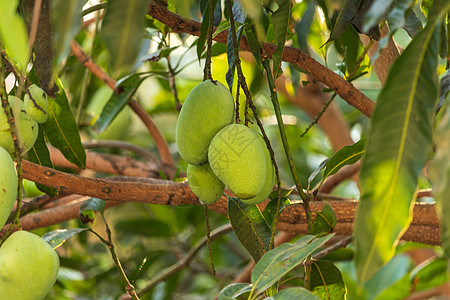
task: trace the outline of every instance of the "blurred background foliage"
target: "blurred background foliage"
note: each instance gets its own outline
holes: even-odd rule
[[[157,274],[182,258],[206,234],[204,210],[201,206],[164,206],[130,203],[106,210],[105,216],[113,232],[114,243],[123,266],[133,284],[141,288]],[[198,38],[183,34],[173,33],[158,21],[148,17],[146,21],[146,41],[142,44],[141,58],[169,48],[169,55],[156,57],[153,61],[140,62],[135,71],[147,74],[135,97],[152,117],[168,143],[182,178],[187,166],[178,155],[175,143],[175,125],[177,118],[176,102],[169,83],[169,73],[174,70],[177,93],[181,104],[193,87],[202,81],[204,60],[197,61],[195,44]],[[61,268],[56,285],[46,299],[116,299],[124,293],[122,282],[106,247],[90,232],[82,232],[58,249],[61,259]],[[92,75],[74,56],[69,56],[58,73],[66,89],[74,115],[76,115],[83,141],[95,139],[114,139],[130,142],[158,155],[155,144],[140,120],[126,107],[105,132],[98,134],[93,128],[94,122],[112,93],[101,80]],[[229,284],[251,259],[233,234],[229,233],[212,242],[212,254],[217,276],[211,276],[207,246],[203,248],[189,266],[157,285],[141,299],[213,299],[222,288]],[[345,76],[352,72],[354,62],[364,51],[356,30],[351,26],[333,43],[323,46],[331,33],[322,9],[313,1],[295,1],[292,13],[293,29],[307,33],[300,40],[292,30],[288,43],[296,47],[305,47],[313,57],[337,73]],[[334,152],[326,136],[316,125],[303,137],[299,136],[313,120],[279,92],[284,122],[295,165],[302,183],[306,183],[308,178],[321,162]],[[274,148],[280,171],[283,186],[290,187],[293,183],[282,147],[265,79],[250,55],[242,53],[243,68],[262,121]],[[410,272],[414,267],[416,275],[429,276],[422,288],[434,286],[447,279],[444,262],[436,261],[436,273],[416,267],[402,256],[392,263],[398,263],[397,267],[388,269],[396,291],[404,291],[398,295],[407,295],[413,277]],[[78,32],[75,39],[100,67],[110,71],[109,53],[98,32],[97,22],[90,22],[95,13],[83,17],[90,24]],[[367,136],[368,119],[337,96],[334,102],[338,105],[355,141]],[[375,102],[381,86],[366,56],[361,63],[361,72],[368,72],[352,83]],[[352,246],[335,253],[328,258],[332,261],[345,261],[338,264],[350,293],[354,287],[354,270],[351,264]],[[213,78],[225,84],[228,66],[225,45],[214,44],[212,67]],[[180,14],[201,21],[200,1],[174,1],[169,1],[169,9],[175,4]],[[355,182],[347,180],[332,193],[347,198],[359,198],[359,192]],[[291,81],[307,79],[296,69],[283,63],[283,71],[290,80],[286,80],[286,89],[292,93],[296,87]],[[329,0],[321,1],[328,9],[328,18],[334,21],[343,1]],[[36,231],[40,236],[51,229],[85,227],[78,219]],[[212,230],[228,222],[227,217],[211,211],[208,218]],[[411,39],[402,29],[394,35],[400,46],[406,46]],[[97,217],[92,227],[103,236],[105,231],[102,219]],[[302,272],[301,268],[290,272],[288,285],[294,283]],[[115,149],[98,149],[97,151],[128,155],[134,154]],[[27,182],[26,196],[35,196],[36,190]],[[273,29],[269,24],[266,40],[274,42]],[[301,22],[309,16],[311,20],[310,26]],[[238,101],[246,103],[242,92]],[[96,2],[89,0],[84,9]],[[291,200],[298,200],[294,194]],[[424,245],[411,245],[418,248]]]

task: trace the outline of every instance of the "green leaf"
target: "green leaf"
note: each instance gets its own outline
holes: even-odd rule
[[[338,171],[344,166],[356,163],[365,153],[365,148],[366,140],[362,139],[354,144],[349,146],[345,146],[332,156],[326,163],[323,177],[322,182],[328,177],[334,174]]]
[[[346,289],[341,273],[337,267],[333,263],[326,261],[312,261],[311,270],[311,290],[315,296],[319,296],[320,299],[327,299],[334,300],[345,299]]]
[[[373,299],[382,293],[386,289],[394,284],[398,281],[403,279],[403,278],[408,272],[411,266],[411,260],[407,255],[403,254],[399,254],[392,259],[382,268],[368,281],[364,284],[364,289],[369,299]]]
[[[449,199],[450,195],[450,143],[450,109],[446,108],[445,114],[438,125],[435,139],[436,143],[436,153],[432,161],[430,173],[434,196],[436,201],[436,207],[439,218],[441,222],[441,234],[442,246],[448,260],[448,269],[450,273],[450,203]]]
[[[187,18],[191,17],[190,12],[190,2],[185,0],[172,0],[174,5],[176,9],[177,14],[178,14],[186,18]]]
[[[393,32],[394,32],[398,29],[404,26],[406,22],[406,14],[411,8],[414,3],[414,1],[408,0],[397,0],[393,8],[389,14],[388,21],[389,30]]]
[[[27,158],[32,162],[40,165],[48,167],[53,168],[53,164],[50,158],[50,156],[44,137],[44,130],[43,125],[39,124],[38,136],[34,145],[27,154]],[[36,187],[41,191],[52,197],[58,195],[58,191],[38,183],[36,183]]]
[[[282,73],[281,65],[282,61],[282,57],[284,52],[285,43],[287,39],[289,31],[290,19],[292,7],[292,4],[290,0],[278,0],[279,8],[273,13],[272,17],[272,21],[274,33],[278,43],[276,48],[272,56],[273,60],[273,73],[275,79],[279,77]]]
[[[356,143],[352,145],[343,147],[331,157],[323,161],[318,167],[310,176],[308,180],[308,187],[314,179],[321,170],[325,170],[324,171],[323,177],[320,183],[321,186],[325,180],[325,179],[339,171],[343,166],[353,164],[357,162],[365,153],[365,148],[366,140],[362,139]]]
[[[278,281],[286,274],[303,262],[304,259],[330,239],[333,235],[332,234],[321,238],[316,238],[313,236],[307,235],[302,237],[293,244],[285,243],[267,252],[256,264],[252,272],[251,281],[253,283],[252,294],[257,294],[264,291]]]
[[[366,14],[363,21],[364,21],[363,28],[363,32],[367,32],[369,29],[378,24],[378,23],[382,18],[391,5],[393,1],[394,0],[375,0]]]
[[[64,244],[67,240],[81,232],[88,230],[88,228],[76,228],[74,229],[61,229],[49,232],[45,234],[42,238],[51,245],[53,249],[55,249]]]
[[[439,110],[441,108],[445,101],[447,95],[450,91],[450,69],[448,69],[444,74],[440,80],[440,91],[439,102],[437,106],[436,110]]]
[[[232,91],[233,82],[234,80],[235,66],[235,56],[232,38],[232,31],[230,30],[228,34],[227,41],[227,53],[228,69],[226,75],[226,80],[229,87],[230,91]],[[236,39],[239,46],[240,40],[242,35],[243,25],[247,16],[246,12],[243,7],[241,1],[235,1],[232,7],[232,11],[235,23]]]
[[[55,63],[56,67],[61,66],[62,62],[70,54],[70,41],[74,38],[81,28],[81,10],[86,1],[82,0],[74,0],[70,1],[62,0],[51,0],[52,8],[52,18],[54,39],[53,44],[55,51]]]
[[[327,233],[331,233],[337,221],[336,216],[333,209],[332,208],[329,204],[325,204],[321,212],[315,212],[316,216],[314,219],[312,229],[312,234]]]
[[[432,144],[431,135],[433,108],[437,98],[438,87],[436,75],[438,35],[435,22],[430,22],[427,26],[410,44],[392,66],[385,86],[379,95],[374,113],[365,156],[363,160],[360,177],[362,195],[357,212],[354,233],[356,244],[356,266],[358,282],[360,286],[381,268],[394,254],[395,246],[411,221],[410,209],[419,176],[427,160]]]
[[[266,298],[265,300],[312,300],[317,300],[321,299],[309,291],[301,287],[292,287],[294,288],[289,288],[281,290],[280,292],[276,294],[272,297]]]
[[[100,212],[98,213],[103,214],[105,209],[106,203],[104,200],[97,198],[90,198],[84,202],[81,206],[78,213],[81,221],[86,224],[87,223],[93,223],[95,218],[95,212]]]
[[[251,24],[247,23],[246,22],[245,30],[248,43],[251,51],[255,59],[255,61],[257,65],[262,70],[261,54],[260,52],[261,46],[259,43],[257,34],[255,29]]]
[[[137,218],[125,218],[118,221],[114,226],[117,231],[127,235],[134,234],[140,235],[148,237],[169,237],[173,235],[173,233],[170,226],[165,222],[151,218]]]
[[[26,27],[22,18],[17,14],[18,0],[0,0],[0,41],[3,46],[12,59],[18,64],[22,73],[26,73],[26,68],[29,57],[28,44],[28,37]]]
[[[449,275],[447,271],[447,263],[446,258],[436,258],[431,260],[417,266],[411,273],[411,281],[414,282],[414,290],[418,291],[430,289],[441,285],[447,282],[449,278]]]
[[[335,24],[334,25],[329,38],[325,44],[329,43],[329,42],[334,40],[341,36],[347,27],[347,26],[355,16],[357,13],[361,4],[361,0],[345,0],[340,11]]]
[[[231,25],[229,21],[224,21],[226,22],[222,22],[216,29],[213,35],[213,39],[215,37],[222,32],[229,29]]]
[[[314,2],[308,2],[308,6],[306,10],[303,14],[301,20],[295,25],[295,29],[300,50],[301,50],[306,53],[309,53],[308,44],[308,34],[309,34],[311,30],[311,26],[314,19],[316,8],[316,3]]]
[[[271,230],[259,209],[256,205],[247,205],[245,204],[237,198],[232,197],[228,197],[228,217],[232,226],[236,236],[244,247],[246,249],[256,262],[269,250],[269,246],[271,235]]]
[[[234,284],[230,284],[221,290],[218,296],[218,300],[224,300],[235,299],[241,295],[250,292],[251,288],[251,284],[247,283],[232,283]]]
[[[263,211],[263,216],[270,228],[274,225],[273,222],[277,213],[278,195],[278,190],[274,192],[273,192],[269,195],[270,201],[266,206]],[[287,197],[287,195],[283,195],[283,190],[281,195],[280,202],[279,211],[280,215],[281,213],[284,209],[290,205],[290,201]],[[275,198],[270,198],[270,196],[272,196]],[[289,193],[291,192],[289,189]]]
[[[200,62],[201,57],[204,50],[207,39],[207,37],[209,22],[210,15],[209,10],[210,1],[214,1],[214,6],[216,2],[217,4],[217,0],[208,0],[202,12],[203,17],[200,29],[200,35],[197,42],[197,57]]]
[[[131,70],[135,62],[141,48],[141,43],[144,37],[144,17],[147,11],[149,0],[131,0],[127,1],[111,0],[108,3],[108,7],[102,23],[100,34],[108,49],[111,56],[111,63],[114,74],[120,74],[121,71],[127,70]]]
[[[86,163],[86,154],[82,145],[77,125],[68,102],[68,100],[61,82],[56,78],[56,83],[59,88],[59,92],[55,96],[55,98],[49,98],[49,116],[47,121],[43,125],[47,137],[50,143],[61,151],[67,160],[75,164],[81,168],[84,168]]]
[[[99,117],[95,122],[93,127],[97,132],[101,132],[107,128],[108,126],[125,106],[134,95],[140,85],[146,77],[141,77],[140,73],[132,74],[118,81],[116,87],[115,91],[104,107]]]

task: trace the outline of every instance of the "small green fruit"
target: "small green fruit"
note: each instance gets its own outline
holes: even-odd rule
[[[0,229],[4,226],[10,214],[15,202],[17,196],[18,180],[14,163],[10,155],[4,148],[0,146],[0,166],[1,170],[0,175]]]
[[[264,150],[266,161],[267,172],[266,176],[266,180],[264,186],[260,192],[253,198],[245,200],[246,199],[241,199],[243,203],[250,205],[257,204],[265,200],[269,195],[272,192],[276,177],[275,174],[275,170],[272,161],[270,153],[264,140],[261,134],[255,132]]]
[[[185,101],[180,112],[176,127],[176,143],[181,157],[190,164],[195,165],[199,165],[207,161],[208,153],[207,155],[209,145],[212,139],[219,130],[233,122],[234,116],[234,101],[232,95],[224,85],[217,81],[206,80],[198,85],[190,92]]]
[[[40,300],[44,298],[55,283],[59,268],[59,257],[49,244],[40,237],[32,233],[25,231],[17,231],[10,236],[3,244],[0,248],[0,284],[1,298],[11,300]]]
[[[31,95],[31,99],[28,94],[25,94],[24,100],[25,110],[32,119],[38,123],[45,123],[48,118],[49,105],[47,95],[41,88],[34,84],[28,88]]]
[[[267,170],[265,153],[256,133],[248,127],[238,124],[231,124],[219,131],[213,139],[210,144],[208,157],[211,168],[218,178],[238,197],[242,199],[247,199],[254,198],[262,189],[265,183]]]
[[[27,114],[25,110],[24,103],[18,98],[14,96],[8,96],[8,102],[11,107],[16,124],[17,131],[17,135],[19,140],[19,144],[22,154],[24,154],[30,150],[34,144],[37,138],[38,134],[38,126],[36,122]],[[8,151],[12,155],[14,152],[14,145],[12,137],[10,131],[10,127],[6,115],[2,112],[0,115],[0,145]]]
[[[198,198],[205,204],[212,204],[220,198],[224,191],[225,186],[220,180],[213,172],[210,167],[208,163],[204,163],[204,164],[196,166],[197,165],[188,165],[187,170],[187,177],[189,185],[191,189]]]

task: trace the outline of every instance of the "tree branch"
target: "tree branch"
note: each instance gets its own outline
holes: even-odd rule
[[[283,61],[291,63],[297,66],[310,74],[315,80],[323,83],[333,90],[343,99],[349,104],[353,106],[369,117],[374,109],[375,104],[359,90],[350,83],[297,48],[286,46],[283,56]],[[187,20],[171,12],[161,5],[157,1],[153,1],[150,6],[149,13],[150,15],[172,29],[175,32],[182,32],[198,36],[200,35],[200,27],[201,23],[193,20]],[[226,44],[227,42],[228,31],[224,30],[215,37],[214,40],[221,43]],[[264,43],[263,46],[265,52],[271,57],[277,45],[269,43]],[[244,35],[241,40],[240,47],[243,50],[250,51],[250,48]]]
[[[195,205],[201,205],[198,199],[192,192],[186,182],[179,183],[171,181],[147,178],[137,181],[120,181],[109,179],[103,179],[88,178],[62,172],[35,164],[23,159],[23,174],[24,178],[55,188],[61,191],[95,197],[106,200],[108,206],[110,201],[131,202],[143,202],[151,204],[172,205],[180,205],[184,204]],[[436,213],[434,204],[423,204],[417,203],[414,208],[412,223],[402,238],[409,241],[414,241],[436,245],[440,244],[440,222]],[[335,233],[341,235],[352,235],[354,218],[358,201],[314,201],[310,203],[313,212],[322,210],[325,204],[331,205],[337,217],[337,224],[334,229]],[[292,204],[285,209],[280,216],[277,229],[283,231],[301,234],[306,234],[306,216],[301,204]],[[227,198],[223,195],[220,200],[207,207],[222,214],[227,215]],[[41,213],[43,219],[47,218],[46,210],[30,215],[31,216]],[[59,212],[54,224],[64,221]],[[36,228],[43,227],[42,225],[30,224]],[[267,201],[260,204],[262,209]],[[47,222],[44,226],[52,225]]]

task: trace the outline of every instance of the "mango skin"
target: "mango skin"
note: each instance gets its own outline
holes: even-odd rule
[[[18,130],[17,134],[19,139],[19,144],[22,154],[27,153],[33,146],[37,138],[38,134],[38,124],[27,114],[25,110],[24,103],[18,98],[14,96],[8,96],[8,102],[12,109],[14,118],[16,123],[16,127]],[[13,140],[10,131],[10,127],[7,121],[7,118],[3,111],[0,114],[0,145],[8,151],[11,155],[15,152]]]
[[[41,88],[34,84],[28,88],[32,98],[32,100],[28,94],[25,94],[24,98],[24,102],[25,110],[30,117],[35,121],[42,124],[46,122],[48,118],[49,105],[47,96],[45,92]]]
[[[11,212],[15,202],[17,195],[18,183],[18,179],[14,163],[10,155],[4,148],[0,146],[0,166],[1,170],[0,175],[0,229],[4,226]]]
[[[2,299],[15,300],[43,300],[54,284],[56,280],[60,265],[58,255],[47,242],[40,237],[32,233],[25,231],[17,231],[12,234],[3,244],[0,248],[0,289]]]
[[[198,85],[190,92],[185,101],[180,112],[176,126],[176,142],[181,158],[191,165],[199,165],[207,161],[209,144],[218,131],[227,125],[231,124],[234,119],[234,101],[232,95],[224,85],[217,81],[206,80]]]
[[[251,129],[243,125],[237,124],[232,124],[225,127],[216,134],[211,142],[209,149],[208,158],[211,168],[218,178],[240,199],[249,199],[253,198],[261,192],[266,181],[267,170],[265,153],[256,133]]]
[[[208,163],[204,163],[204,164],[196,166],[197,165],[188,165],[187,170],[187,177],[190,188],[199,199],[203,203],[208,205],[212,204],[218,200],[222,195],[224,191],[225,186],[220,180],[214,173],[211,169]]]
[[[248,199],[241,199],[242,202],[248,205],[252,205],[257,204],[265,200],[269,195],[272,191],[275,184],[275,178],[276,180],[275,172],[270,153],[264,140],[261,134],[255,132],[264,150],[266,160],[267,174],[265,183],[262,189],[254,198]]]

